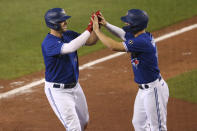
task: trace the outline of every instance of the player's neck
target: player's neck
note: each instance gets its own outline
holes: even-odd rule
[[[52,29],[50,30],[50,34],[51,34],[57,37],[61,38],[62,37],[62,33]]]
[[[143,30],[138,32],[133,36],[135,37],[139,36],[141,34],[145,33],[145,30]]]

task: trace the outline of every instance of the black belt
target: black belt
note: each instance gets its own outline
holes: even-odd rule
[[[53,84],[53,88],[61,88],[65,89],[74,88],[76,85],[76,83],[73,83],[69,84],[63,84],[63,87],[61,87],[61,84]]]
[[[138,87],[143,90],[144,89],[148,89],[150,86],[145,84],[143,89],[143,87],[144,86],[140,85]],[[160,75],[158,79],[160,80],[158,81],[161,81],[162,77]]]
[[[149,85],[144,85],[145,89],[148,89],[149,87]],[[139,88],[143,90],[144,88],[143,89],[142,85],[139,85]]]

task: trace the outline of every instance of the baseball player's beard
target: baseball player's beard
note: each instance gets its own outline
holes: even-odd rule
[[[67,27],[61,27],[59,31],[61,33],[66,31],[67,29]]]

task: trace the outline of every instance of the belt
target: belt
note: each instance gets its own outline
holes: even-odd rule
[[[61,88],[65,89],[74,88],[76,85],[76,83],[73,83],[69,84],[53,84],[53,88]]]
[[[138,87],[143,90],[146,89],[150,88],[151,87],[147,84],[142,85],[144,86],[140,85]],[[160,80],[158,81],[161,81],[162,77],[160,75],[158,79]]]

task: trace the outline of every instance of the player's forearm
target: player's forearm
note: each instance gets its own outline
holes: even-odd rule
[[[111,49],[115,51],[125,51],[125,49],[122,43],[120,42],[118,42],[105,35],[101,32],[100,31],[99,29],[97,32],[96,30],[96,33],[98,37],[104,45]]]
[[[90,36],[87,41],[85,45],[90,46],[95,44],[98,40],[98,38],[94,31],[92,31]]]
[[[90,36],[90,32],[86,30],[85,32],[84,32],[79,36],[70,42],[68,43],[64,43],[62,46],[61,50],[61,54],[67,54],[75,51],[85,44],[87,40]]]
[[[105,26],[111,33],[120,38],[123,40],[125,40],[125,34],[126,32],[122,29],[107,22]]]

